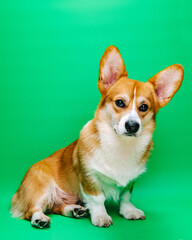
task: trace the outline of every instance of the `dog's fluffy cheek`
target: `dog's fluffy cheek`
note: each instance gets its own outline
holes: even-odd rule
[[[105,108],[104,111],[106,115],[108,120],[108,124],[113,126],[113,127],[117,132],[118,126],[119,121],[118,116],[115,112],[112,106],[112,104],[108,103]]]
[[[144,126],[151,122],[153,122],[153,117],[154,113],[151,111],[143,118],[142,125]]]

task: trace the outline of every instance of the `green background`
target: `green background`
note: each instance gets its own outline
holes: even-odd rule
[[[0,195],[0,239],[139,239],[174,239],[181,240],[192,239],[192,149],[191,138],[192,134],[191,121],[192,114],[191,99],[192,77],[192,4],[190,0],[163,0],[159,1],[149,0],[99,0],[95,1],[87,0],[75,1],[71,0],[1,0],[0,5],[0,116]],[[102,229],[92,226],[89,219],[79,220],[52,215],[52,227],[47,230],[33,229],[27,221],[10,218],[9,207],[11,197],[15,192],[28,168],[34,163],[44,158],[78,138],[80,130],[85,123],[92,118],[100,97],[97,85],[99,61],[104,51],[109,45],[116,45],[121,52],[130,78],[144,81],[171,64],[179,63],[184,66],[185,74],[183,85],[172,101],[165,108],[160,110],[157,119],[157,126],[154,136],[155,147],[149,161],[147,173],[140,177],[135,186],[133,193],[133,202],[145,212],[147,219],[143,221],[128,221],[118,216],[118,207],[108,206],[108,212],[113,218],[114,225],[107,229]]]

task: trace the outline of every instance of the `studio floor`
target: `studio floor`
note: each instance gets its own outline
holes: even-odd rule
[[[32,227],[29,221],[12,218],[9,212],[9,205],[10,195],[8,194],[2,197],[0,203],[1,209],[0,228],[1,238],[2,240],[21,239],[34,239],[54,239],[61,240],[66,239],[70,240],[75,239],[97,239],[106,240],[119,239],[166,240],[188,240],[192,239],[192,219],[191,221],[192,211],[191,204],[192,200],[191,195],[187,196],[187,188],[179,189],[171,188],[172,181],[166,184],[163,180],[161,189],[157,181],[157,186],[155,186],[155,181],[151,184],[151,188],[147,187],[141,190],[140,188],[142,180],[146,176],[142,176],[136,184],[135,187],[132,200],[136,206],[144,211],[146,215],[146,220],[126,220],[119,216],[118,211],[118,206],[113,204],[108,203],[107,206],[108,212],[111,216],[113,220],[113,225],[108,228],[101,228],[95,227],[91,224],[90,219],[74,219],[56,215],[50,215],[52,222],[50,229],[37,229]]]

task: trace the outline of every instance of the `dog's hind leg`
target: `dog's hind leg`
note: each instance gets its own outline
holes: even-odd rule
[[[32,226],[40,228],[46,228],[50,226],[51,222],[50,218],[44,214],[47,210],[51,210],[54,205],[56,194],[55,190],[56,186],[55,182],[52,180],[50,175],[45,172],[40,168],[40,170],[34,167],[29,170],[15,195],[13,196],[11,204],[11,212],[14,217],[20,217],[27,220],[31,221]]]
[[[34,211],[31,217],[31,225],[34,227],[39,228],[41,229],[50,227],[51,221],[52,220],[41,211],[43,210],[38,209],[34,210],[36,209],[32,210]],[[27,215],[26,218],[27,220]]]
[[[51,219],[43,213],[47,210],[48,195],[46,194],[44,194],[32,205],[30,207],[25,213],[24,215],[24,219],[31,221],[31,225],[34,227],[44,229],[42,228],[46,228],[50,227],[51,223]]]
[[[49,227],[51,223],[51,219],[43,213],[44,209],[43,208],[44,204],[43,203],[44,199],[41,197],[37,199],[35,200],[37,201],[31,201],[29,204],[29,201],[26,201],[25,194],[21,200],[21,198],[22,194],[20,197],[18,197],[19,193],[17,192],[14,196],[12,200],[12,208],[11,212],[13,213],[13,216],[18,217],[31,221],[31,225],[38,228],[45,228]]]
[[[87,209],[84,207],[80,205],[76,204],[63,204],[59,206],[54,207],[53,213],[62,215],[68,217],[81,218],[86,218],[88,215],[88,209]]]

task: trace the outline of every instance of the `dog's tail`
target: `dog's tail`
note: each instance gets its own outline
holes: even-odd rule
[[[11,203],[11,207],[10,212],[12,215],[12,217],[18,218],[23,216],[24,214],[24,209],[21,203],[18,198],[18,192],[16,192],[12,198]]]

